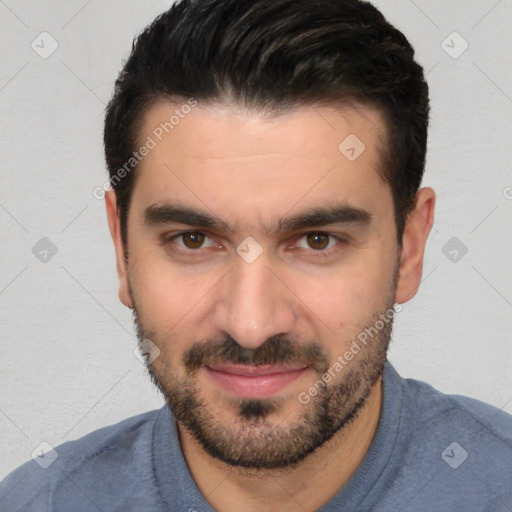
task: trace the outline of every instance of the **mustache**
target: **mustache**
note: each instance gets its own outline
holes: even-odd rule
[[[191,373],[205,366],[228,363],[250,365],[254,366],[291,363],[296,364],[303,364],[315,370],[321,374],[325,373],[329,367],[328,355],[323,347],[317,343],[299,344],[284,335],[276,335],[269,338],[261,345],[254,349],[243,347],[228,335],[222,342],[196,342],[183,354],[183,363],[187,371]]]

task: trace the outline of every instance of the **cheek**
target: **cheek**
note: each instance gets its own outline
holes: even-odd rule
[[[140,320],[147,335],[159,350],[159,357],[153,361],[153,369],[160,379],[166,380],[165,375],[171,372],[176,376],[181,376],[181,357],[196,337],[197,333],[196,321],[197,307],[201,292],[201,283],[185,278],[178,272],[155,265],[139,266],[139,270],[132,275],[132,286],[135,291],[135,301]]]
[[[306,280],[301,276],[295,276],[293,288],[300,299],[299,303],[305,304],[302,311],[309,321],[315,324],[322,324],[331,333],[343,339],[352,334],[365,325],[372,316],[380,312],[386,307],[391,285],[391,272],[389,268],[385,268],[377,258],[373,258],[374,262],[348,266],[338,268]]]
[[[215,285],[223,275],[217,271],[200,271],[190,268],[176,266],[161,257],[155,257],[148,252],[137,255],[134,250],[133,265],[130,274],[130,281],[135,294],[136,305],[145,328],[154,332],[164,341],[172,339],[174,345],[188,341],[192,337],[196,337],[200,334],[198,330],[199,318],[204,316],[208,301],[207,296],[215,290]]]

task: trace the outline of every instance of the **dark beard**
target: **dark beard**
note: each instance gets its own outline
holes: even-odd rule
[[[256,469],[275,469],[295,466],[316,449],[332,438],[339,430],[354,420],[361,408],[365,405],[367,396],[383,370],[384,359],[381,366],[376,366],[373,374],[362,385],[360,376],[352,372],[346,376],[346,382],[338,384],[334,389],[319,392],[310,410],[303,406],[305,410],[299,421],[288,427],[275,427],[263,421],[274,412],[279,412],[280,399],[242,399],[236,402],[238,418],[245,420],[235,430],[218,423],[207,409],[205,402],[198,398],[198,389],[181,381],[175,381],[170,393],[164,389],[153,374],[153,380],[164,395],[175,417],[203,447],[211,456],[233,466]]]
[[[157,376],[153,365],[147,365],[151,380],[160,389],[177,421],[181,423],[209,454],[230,465],[256,469],[274,469],[294,466],[330,439],[341,429],[353,421],[364,406],[369,393],[383,372],[392,329],[392,319],[341,372],[342,380],[334,385],[318,387],[318,395],[307,405],[302,405],[304,411],[299,420],[290,425],[284,420],[280,425],[274,426],[264,421],[272,414],[279,411],[283,398],[232,400],[238,411],[237,420],[232,426],[220,424],[208,410],[208,404],[200,398],[200,391],[196,385],[193,376],[197,369],[178,379],[170,367],[163,364]],[[243,362],[247,350],[230,338],[221,344],[195,344],[184,356],[184,366],[198,367],[198,353],[211,354],[205,359],[211,362],[213,353],[220,355],[223,362]],[[294,345],[288,340],[273,336],[254,351],[256,361],[260,349],[268,354],[268,359],[261,359],[259,364],[290,362],[292,359],[275,357],[276,351],[282,349],[283,345]],[[314,346],[315,359],[313,367],[320,369],[319,377],[330,367],[321,346]],[[136,315],[139,340],[156,339],[144,331]],[[297,348],[295,353],[304,353],[303,349]],[[232,354],[229,360],[223,356],[228,353]]]
[[[317,343],[299,344],[284,335],[273,336],[255,349],[244,348],[229,336],[221,343],[210,341],[194,343],[185,353],[182,360],[186,375],[178,379],[177,373],[162,356],[158,361],[158,372],[153,364],[147,365],[152,382],[160,389],[177,421],[194,437],[211,456],[233,466],[258,470],[293,467],[330,439],[339,431],[353,421],[366,403],[366,399],[383,372],[391,336],[393,319],[391,318],[384,326],[336,376],[334,383],[317,386],[318,392],[304,408],[299,418],[289,425],[285,419],[279,424],[273,425],[266,419],[281,409],[285,400],[282,396],[265,399],[232,399],[229,404],[237,409],[232,425],[221,424],[208,409],[208,403],[202,399],[194,375],[204,367],[216,363],[239,363],[255,365],[283,363],[301,363],[309,366],[321,377],[332,365],[323,347]],[[162,349],[171,340],[159,339],[156,333],[144,329],[135,306],[134,316],[139,342],[149,339]],[[395,280],[383,314],[393,309],[397,278],[395,274]],[[360,331],[372,327],[380,317],[380,311]],[[342,343],[344,352],[349,345]]]

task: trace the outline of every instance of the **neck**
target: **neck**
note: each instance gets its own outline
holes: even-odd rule
[[[344,486],[359,467],[370,447],[378,426],[382,403],[382,376],[372,389],[365,404],[351,423],[343,427],[332,439],[325,443],[294,467],[275,470],[252,470],[245,468],[236,468],[210,456],[184,428],[178,423],[181,446],[190,471],[201,493],[215,509],[224,512],[255,512],[271,510],[279,510],[283,512],[294,511],[298,509],[315,510],[326,503]]]

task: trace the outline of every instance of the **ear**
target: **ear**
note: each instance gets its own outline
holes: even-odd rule
[[[119,281],[119,297],[122,303],[129,308],[133,308],[133,304],[130,292],[128,279],[127,264],[125,257],[125,253],[124,246],[121,234],[121,229],[120,220],[117,209],[117,202],[115,193],[112,189],[105,192],[105,199],[108,222],[111,235],[114,244],[116,255],[116,262]]]
[[[435,193],[433,189],[427,187],[419,190],[416,195],[416,204],[415,208],[408,217],[404,231],[400,256],[400,270],[395,299],[397,303],[402,303],[406,302],[415,296],[420,285],[422,274],[424,253],[427,239],[434,221]]]

